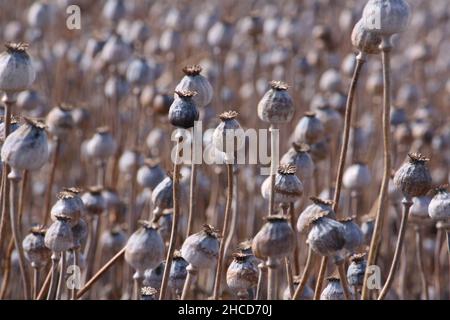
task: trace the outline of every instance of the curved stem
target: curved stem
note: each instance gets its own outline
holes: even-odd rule
[[[222,230],[222,238],[220,242],[219,253],[216,269],[214,284],[213,297],[214,300],[218,300],[220,292],[221,283],[223,266],[223,261],[225,250],[225,241],[229,225],[230,216],[232,204],[233,190],[233,164],[227,162],[227,196],[225,212],[223,229]]]
[[[73,251],[73,270],[77,270],[76,269],[78,263],[78,260],[79,248],[74,248]],[[77,290],[77,286],[75,285],[74,284],[71,290],[71,300],[75,300],[76,298]]]
[[[306,264],[302,276],[298,285],[292,297],[292,300],[296,300],[303,295],[303,291],[309,278],[310,274],[312,270],[313,264],[314,255],[312,250],[309,246],[308,250],[308,254]]]
[[[45,205],[43,213],[43,225],[46,225],[48,221],[50,214],[51,197],[55,174],[57,166],[59,153],[60,149],[60,140],[58,137],[54,137],[55,148],[53,154],[50,172],[48,179],[47,188],[45,198]]]
[[[294,275],[298,275],[300,271],[299,260],[300,255],[299,252],[299,248],[297,234],[295,234],[294,251],[293,257],[294,263]],[[289,205],[289,213],[291,226],[293,230],[296,230],[296,218],[294,208],[294,204],[292,201]]]
[[[3,277],[2,285],[0,291],[0,300],[3,300],[7,292],[10,277],[11,273],[11,257],[14,247],[14,242],[12,238],[11,238],[8,245],[5,257],[5,263]]]
[[[65,280],[66,264],[66,252],[62,252],[61,255],[61,261],[60,266],[59,279],[57,287],[56,296],[56,300],[60,300],[61,298],[62,293]]]
[[[326,270],[328,262],[328,258],[327,256],[323,256],[321,260],[320,268],[316,284],[314,295],[314,300],[319,300],[321,294],[323,281],[325,277]]]
[[[164,300],[166,294],[168,281],[173,258],[173,254],[175,250],[177,233],[178,228],[179,202],[179,177],[180,165],[179,161],[180,153],[180,145],[182,141],[182,137],[179,137],[177,142],[176,149],[176,154],[174,166],[173,179],[173,218],[169,245],[167,253],[166,262],[164,270],[160,292],[159,300]]]
[[[188,223],[186,235],[186,239],[192,232],[193,224],[193,217],[196,206],[196,175],[197,177],[196,169],[196,165],[195,165],[193,157],[192,156],[191,171],[190,184],[189,205]],[[193,153],[196,150],[192,150]]]
[[[256,300],[263,300],[262,293],[262,292],[264,285],[264,279],[268,278],[267,277],[267,267],[265,262],[263,261],[258,265],[259,271],[258,281],[257,285],[256,292],[255,296]]]
[[[54,251],[51,258],[52,262],[51,271],[50,285],[48,290],[47,299],[48,300],[54,299],[53,298],[54,294],[57,280],[56,279],[57,275],[57,271],[59,258],[58,254],[55,252]]]
[[[37,296],[37,292],[39,284],[39,268],[37,267],[33,267],[33,291],[32,296],[33,294],[33,299],[36,300]]]
[[[275,126],[271,123],[269,130],[271,133],[271,154],[270,175],[270,183],[271,189],[270,187],[269,208],[269,216],[273,215],[274,211],[274,200],[275,190],[274,192],[275,186],[275,162],[277,161],[275,152],[274,151],[276,148],[276,143],[274,135]]]
[[[429,300],[428,286],[425,272],[424,267],[423,257],[422,242],[422,232],[420,227],[416,225],[415,230],[416,254],[419,270],[420,278],[421,280],[423,293],[425,300]]]
[[[47,274],[47,275],[37,296],[36,300],[42,300],[44,297],[46,293],[49,288],[49,284],[51,280],[52,269],[51,271],[51,268]]]
[[[391,163],[390,128],[391,89],[390,68],[390,52],[392,48],[389,36],[383,36],[381,46],[382,52],[383,74],[384,87],[383,90],[384,99],[383,104],[383,151],[384,165],[382,181],[377,207],[376,220],[375,224],[367,261],[367,265],[370,266],[374,264],[376,259],[380,240],[385,213],[388,203],[387,193],[391,167]],[[366,299],[368,295],[367,281],[369,276],[368,272],[369,268],[367,268],[364,278],[364,284],[362,290],[362,300]]]
[[[291,266],[289,257],[285,257],[285,266],[286,270],[287,282],[289,290],[290,297],[292,297],[294,293],[294,284],[292,272],[292,268]]]
[[[139,300],[140,298],[140,290],[142,283],[143,277],[140,273],[136,271],[136,272],[133,276],[134,287],[133,298],[135,300]]]
[[[187,271],[187,276],[184,285],[182,293],[181,300],[185,300],[187,296],[193,282],[198,272],[197,268],[190,264],[191,265],[188,265],[186,269]]]
[[[433,264],[434,266],[434,284],[436,292],[435,300],[440,300],[441,298],[441,275],[440,260],[440,256],[439,256],[442,240],[443,233],[441,228],[437,228],[436,236],[435,241],[435,245],[433,258],[434,262]]]
[[[276,278],[277,274],[278,261],[275,259],[270,257],[267,259],[268,275],[268,283],[267,300],[276,300],[277,298]]]
[[[345,270],[344,261],[343,261],[337,265],[337,267],[340,279],[341,285],[343,289],[345,299],[348,300],[352,300],[352,296],[348,284]]]
[[[406,231],[410,208],[412,204],[412,201],[408,199],[403,199],[402,203],[403,205],[402,217],[397,242],[393,259],[387,279],[378,297],[378,300],[383,300],[388,292],[393,282],[398,265],[400,258],[402,250],[404,238]]]
[[[227,237],[225,241],[225,245],[224,254],[226,255],[233,239],[234,234],[235,236],[236,230],[237,218],[239,214],[239,206],[238,202],[239,196],[238,172],[236,169],[233,175],[234,182],[233,187],[233,189],[232,212],[231,220],[230,225],[230,230],[227,235]]]

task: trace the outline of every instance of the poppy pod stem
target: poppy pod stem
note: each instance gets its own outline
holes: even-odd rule
[[[233,187],[233,163],[227,163],[227,196],[225,212],[223,229],[222,230],[222,237],[220,242],[219,253],[216,270],[214,286],[213,295],[213,300],[218,300],[220,292],[222,274],[223,266],[223,260],[226,246],[225,241],[229,227],[230,221],[230,215],[232,207]]]
[[[66,252],[64,251],[62,252],[61,253],[61,257],[60,268],[59,277],[56,294],[56,300],[60,300],[61,298],[62,292],[64,288],[65,279],[66,263]]]
[[[316,284],[315,288],[314,297],[313,299],[315,300],[319,300],[321,295],[323,280],[325,279],[325,275],[328,262],[328,258],[327,256],[323,256],[321,260],[321,262]]]
[[[193,224],[193,215],[195,211],[196,207],[196,179],[197,173],[196,166],[194,162],[194,159],[192,158],[191,162],[190,190],[189,199],[189,206],[188,223],[186,235],[186,239],[192,232]],[[193,145],[192,150],[192,156],[193,157],[195,156],[193,155],[195,151]]]
[[[274,207],[275,184],[275,172],[276,164],[275,166],[276,159],[276,155],[274,152],[275,148],[276,148],[275,144],[276,144],[273,132],[275,129],[275,125],[271,124],[269,128],[269,130],[271,133],[271,159],[270,174],[271,178],[270,182],[271,182],[270,186],[271,186],[270,190],[269,207],[269,216],[273,215]]]
[[[416,251],[417,263],[418,263],[420,278],[422,286],[423,294],[425,300],[429,300],[428,285],[426,276],[424,268],[423,256],[422,239],[422,230],[420,226],[419,225],[415,225],[415,233]]]
[[[277,273],[278,261],[275,259],[271,257],[270,256],[267,260],[268,274],[268,285],[267,300],[276,300],[277,298],[277,291],[276,284],[277,278],[276,280]]]
[[[292,300],[296,300],[302,295],[307,282],[311,273],[314,263],[313,264],[314,259],[314,255],[312,250],[309,246],[306,264],[302,275],[299,283],[294,293],[291,297],[292,297]]]
[[[340,280],[341,281],[341,285],[343,289],[345,299],[347,300],[351,300],[352,299],[351,292],[348,285],[346,273],[345,268],[344,260],[343,260],[338,263],[336,263]]]
[[[264,285],[264,279],[268,278],[267,277],[267,266],[265,262],[263,261],[258,265],[259,271],[258,281],[256,291],[256,300],[263,300],[262,293],[262,289]]]
[[[28,271],[26,267],[25,257],[21,243],[22,238],[20,234],[19,219],[19,184],[21,177],[20,173],[13,169],[8,175],[8,179],[11,180],[10,189],[10,200],[11,204],[10,209],[10,216],[11,228],[15,246],[17,251],[19,255],[19,265],[23,284],[23,288],[25,299],[30,299],[30,292],[31,284]]]
[[[55,145],[54,146],[54,151],[52,159],[50,172],[48,178],[47,188],[45,198],[45,205],[43,215],[43,225],[46,225],[48,221],[50,213],[51,197],[54,180],[55,175],[58,161],[58,157],[60,149],[60,139],[56,136],[54,136],[53,140]]]
[[[54,295],[57,283],[56,276],[57,278],[57,272],[59,257],[59,253],[53,252],[51,259],[52,260],[51,271],[50,285],[49,287],[47,296],[47,300],[51,300],[54,299]]]
[[[198,269],[194,266],[191,264],[189,264],[186,268],[187,272],[187,276],[185,281],[182,293],[181,300],[185,300],[187,296],[192,284],[198,273]]]
[[[378,297],[378,300],[383,300],[391,288],[400,259],[403,245],[404,237],[406,233],[406,230],[409,214],[410,209],[413,203],[410,198],[404,198],[402,201],[403,208],[401,222],[400,226],[399,233],[393,258],[388,276],[386,281]]]
[[[37,292],[39,284],[39,269],[37,266],[33,265],[32,264],[33,274],[33,284],[32,299],[35,300],[36,300],[38,292]]]
[[[171,267],[176,244],[176,240],[178,227],[179,203],[179,184],[180,166],[179,162],[181,149],[181,143],[184,137],[179,136],[177,141],[176,150],[173,173],[173,218],[172,222],[171,233],[167,255],[161,287],[160,292],[159,300],[164,300],[166,294],[170,271]]]
[[[382,181],[380,192],[378,199],[375,227],[371,242],[367,261],[367,265],[374,265],[377,254],[381,235],[385,212],[384,208],[387,207],[388,198],[387,200],[388,186],[390,177],[391,165],[390,125],[391,94],[390,59],[390,54],[392,47],[390,36],[383,36],[382,41],[380,46],[381,50],[383,70],[383,80],[384,84],[383,89],[383,117],[382,121],[383,131],[383,151],[384,165]],[[366,269],[361,300],[367,299],[368,293],[367,283],[369,274]]]
[[[139,296],[140,290],[142,284],[143,276],[140,272],[136,271],[133,276],[134,287],[133,298],[135,300],[139,300]]]
[[[78,263],[79,248],[74,248],[73,251],[73,263],[74,271]],[[71,300],[75,300],[76,298],[77,290],[76,286],[72,286],[74,287],[71,290]]]

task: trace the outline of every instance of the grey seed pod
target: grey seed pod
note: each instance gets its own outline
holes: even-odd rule
[[[361,226],[361,230],[363,234],[364,238],[364,242],[366,245],[370,245],[372,236],[373,234],[375,223],[375,218],[371,217],[362,222]]]
[[[105,203],[105,209],[108,210],[115,210],[119,207],[121,200],[116,190],[115,190],[111,188],[104,188],[102,191],[102,197]]]
[[[279,163],[293,164],[296,168],[296,173],[300,180],[304,182],[311,179],[313,177],[315,165],[309,153],[310,149],[308,145],[304,144],[299,144],[293,143],[291,147],[286,154],[284,154]]]
[[[244,131],[242,129],[239,123],[235,118],[237,117],[238,113],[234,111],[228,111],[219,115],[221,122],[215,129],[213,133],[212,140],[213,145],[217,151],[226,153],[227,156],[233,157],[235,151],[242,149],[244,147],[245,139]],[[231,150],[229,146],[234,147]]]
[[[105,84],[104,92],[106,97],[110,99],[112,100],[110,101],[120,101],[126,97],[128,95],[130,88],[129,84],[123,76],[116,76],[112,75],[114,76],[109,77]]]
[[[174,100],[170,107],[168,116],[170,122],[173,126],[187,129],[194,126],[194,122],[199,119],[199,114],[193,98],[196,94],[196,92],[188,91],[175,91],[179,98]]]
[[[74,123],[71,112],[72,108],[65,105],[59,105],[61,106],[54,107],[48,114],[46,118],[46,124],[50,133],[55,136],[61,138],[66,136],[74,127]]]
[[[342,78],[339,72],[335,69],[329,69],[323,73],[320,78],[319,85],[320,89],[325,92],[338,92],[341,90],[342,84]]]
[[[136,149],[132,149],[128,150],[125,150],[122,154],[119,160],[119,169],[121,173],[132,175],[135,171],[138,168],[143,164],[144,160],[144,158],[140,151]]]
[[[366,163],[359,162],[352,165],[347,168],[344,173],[343,178],[343,183],[345,187],[351,190],[362,192],[364,189],[370,185],[372,179],[370,171]]]
[[[71,113],[73,120],[74,124],[77,129],[84,130],[88,129],[88,126],[91,119],[91,115],[89,111],[85,108],[82,107],[78,107],[73,109]]]
[[[443,187],[438,188],[435,195],[429,204],[428,208],[428,212],[429,216],[433,219],[440,220],[445,220],[450,219],[450,194],[447,190],[445,186],[441,186]]]
[[[97,160],[102,160],[104,161],[115,154],[117,148],[117,144],[108,127],[101,127],[96,130],[96,132],[88,142],[87,141],[86,150],[89,156],[90,157]]]
[[[125,254],[125,261],[129,264],[139,273],[143,276],[146,269],[152,269],[158,266],[164,258],[164,244],[162,239],[157,230],[148,222],[143,221],[141,229],[140,228],[130,236],[126,245]]]
[[[325,132],[330,136],[338,134],[342,128],[342,117],[339,112],[334,109],[327,103],[326,104],[319,106],[315,109],[316,117],[322,122]]]
[[[112,34],[108,39],[102,49],[100,56],[103,62],[111,65],[118,64],[122,62],[127,60],[130,56],[132,52],[130,45],[124,42],[121,36],[117,34]]]
[[[250,239],[247,240],[240,243],[239,244],[237,248],[238,252],[242,253],[246,255],[249,255],[248,259],[256,266],[261,262],[258,258],[255,257],[252,250],[252,240]]]
[[[88,232],[88,226],[84,219],[79,219],[76,225],[72,226],[71,230],[72,232],[74,244],[73,242],[73,248],[80,248],[83,242],[86,240]]]
[[[425,219],[429,218],[428,212],[429,208],[429,205],[431,201],[431,197],[427,196],[428,195],[424,195],[422,196],[414,197],[412,198],[413,202],[412,206],[410,208],[410,214],[412,218]]]
[[[26,50],[29,46],[24,43],[9,43],[5,45],[7,50],[0,54],[0,90],[10,93],[16,93],[28,89],[35,79],[36,75],[30,58]]]
[[[303,185],[299,178],[295,175],[296,171],[296,167],[292,165],[288,164],[280,165],[275,176],[275,185],[274,187],[275,195],[274,195],[276,203],[286,204],[293,203],[298,200],[302,196],[303,192]],[[269,185],[268,191],[263,193],[263,198],[265,195],[267,200],[270,196],[270,177],[268,177],[269,182],[268,187]],[[263,183],[263,187],[266,184],[268,183]]]
[[[296,224],[297,230],[301,233],[305,233],[309,232],[312,223],[317,215],[323,211],[327,212],[326,216],[333,219],[337,216],[332,208],[333,201],[329,200],[325,200],[315,197],[311,197],[310,199],[313,203],[306,207],[300,214]]]
[[[428,192],[431,187],[432,180],[428,169],[426,165],[428,159],[417,153],[408,153],[409,160],[400,167],[395,174],[394,178],[394,182],[398,189],[402,191],[404,197],[410,198],[419,196],[423,195]]]
[[[195,267],[199,269],[209,269],[214,268],[217,261],[219,250],[219,246],[218,231],[209,225],[204,225],[204,230],[203,230],[188,237],[184,242],[181,249],[181,254],[184,259],[190,264]]]
[[[322,123],[316,116],[315,112],[307,112],[300,120],[297,125],[294,132],[294,139],[295,143],[299,144],[304,143],[311,145],[320,141],[324,136],[324,128]]]
[[[319,213],[312,222],[312,226],[307,238],[307,242],[312,249],[318,254],[324,256],[333,256],[337,254],[344,247],[345,243],[345,229],[342,223],[326,217],[326,211],[322,211],[324,212]]]
[[[327,285],[322,292],[320,296],[320,300],[345,300],[344,292],[339,278],[337,277],[330,277],[328,278],[327,279],[328,283]]]
[[[295,234],[291,227],[287,217],[280,215],[273,215],[266,218],[266,222],[255,236],[252,243],[252,250],[256,257],[260,258],[281,258],[291,254],[294,248],[295,238]]]
[[[158,230],[164,241],[167,243],[170,241],[172,223],[173,221],[173,208],[169,208],[171,209],[167,209],[163,210],[161,215],[159,219],[158,220],[158,226],[159,226]]]
[[[201,66],[197,65],[193,65],[191,66],[187,66],[182,69],[185,75],[177,85],[174,91],[194,91],[198,93],[192,98],[194,102],[197,107],[202,108],[208,105],[212,101],[213,93],[213,89],[210,83],[207,78],[200,74],[202,70]],[[175,93],[174,98],[176,99],[179,97]]]
[[[102,213],[105,209],[105,202],[102,196],[102,188],[97,186],[92,187],[88,188],[88,191],[83,194],[81,198],[83,202],[86,209],[87,213],[94,215],[97,215]]]
[[[161,212],[165,209],[172,208],[173,206],[173,176],[168,176],[158,184],[152,193],[152,202],[154,206]]]
[[[158,184],[167,176],[159,164],[159,161],[151,159],[146,159],[143,166],[138,170],[137,175],[137,181],[141,187],[145,188],[149,188],[151,190],[155,189]]]
[[[82,201],[79,196],[75,193],[68,191],[63,191],[58,194],[58,200],[53,206],[50,211],[52,220],[55,221],[57,215],[62,215],[66,216],[70,218],[70,223],[72,227],[76,225],[82,214],[84,209],[84,205]]]
[[[351,36],[352,45],[361,52],[367,54],[378,54],[380,51],[379,46],[381,43],[381,37],[370,29],[365,27],[363,19],[360,19],[355,25],[352,31]]]
[[[233,256],[233,260],[229,266],[227,270],[226,277],[226,281],[228,286],[235,294],[239,294],[241,291],[245,291],[252,288],[256,287],[258,280],[258,268],[253,264],[251,259],[252,255],[248,255],[241,253],[234,253]]]
[[[1,155],[2,161],[7,163],[14,169],[19,171],[26,170],[34,171],[40,168],[48,161],[48,142],[44,124],[40,122],[36,122],[25,118],[25,123],[19,127],[16,131],[12,132],[5,140],[1,150]]]
[[[159,299],[158,292],[155,288],[152,288],[147,286],[141,288],[141,300],[157,300]]]
[[[334,92],[329,94],[328,101],[331,107],[337,111],[344,117],[347,98],[347,96],[346,95],[340,92]]]
[[[37,268],[38,269],[44,267],[48,262],[50,260],[51,252],[45,245],[45,236],[46,230],[40,226],[32,227],[30,232],[24,239],[22,243],[23,248],[25,256],[33,268]]]
[[[173,291],[177,292],[181,292],[184,286],[185,281],[187,276],[187,269],[188,263],[181,255],[180,251],[175,251],[173,258],[171,267],[169,275],[168,285]]]
[[[347,280],[349,285],[353,287],[361,288],[363,286],[364,278],[365,273],[367,264],[365,258],[366,253],[361,253],[363,254],[355,254],[350,257],[350,262],[351,262],[347,270]]]
[[[162,115],[166,115],[170,112],[170,107],[174,101],[174,97],[166,93],[159,93],[154,96],[152,107],[154,111],[158,114]],[[158,129],[157,127],[153,130]]]
[[[344,234],[345,242],[344,249],[353,254],[357,248],[363,245],[364,237],[363,233],[358,225],[354,221],[354,216],[349,218],[341,219],[338,221],[343,225],[344,229]]]
[[[309,285],[305,285],[304,289],[301,296],[300,295],[299,300],[312,300],[314,295],[314,291]],[[283,300],[291,300],[292,298],[290,294],[290,289],[288,285],[283,292]],[[294,287],[294,291],[296,290],[301,280],[301,277],[297,276],[295,276],[293,280]]]
[[[33,3],[30,7],[27,14],[27,21],[30,27],[42,30],[48,27],[52,22],[53,15],[54,9],[51,4],[42,1],[38,1]]]
[[[287,91],[288,87],[286,83],[279,81],[271,81],[270,83],[271,89],[265,93],[259,102],[257,107],[258,111],[258,117],[263,121],[273,124],[278,124],[287,123],[291,121],[295,111],[293,101],[291,97]]]
[[[403,0],[369,0],[365,6],[362,15],[362,19],[364,23],[364,27],[371,30],[375,33],[382,35],[390,36],[397,33],[403,32],[408,27],[411,13],[410,8],[407,2]]]
[[[222,20],[224,21],[217,21],[209,30],[207,34],[207,41],[210,46],[214,48],[218,48],[224,51],[228,50],[231,47],[234,34],[234,28],[232,23],[228,21]]]
[[[107,256],[112,256],[121,250],[125,245],[127,241],[127,237],[124,231],[120,227],[116,227],[109,230],[105,230],[102,234],[100,238],[100,243],[102,248],[102,252]]]
[[[158,290],[160,290],[161,285],[164,272],[165,264],[165,262],[162,262],[155,268],[145,270],[144,274],[143,285],[152,287]]]
[[[17,96],[17,101],[16,103],[18,107],[22,109],[27,111],[31,111],[40,107],[44,104],[44,100],[43,98],[37,91],[33,90],[28,90],[20,92]]]
[[[10,123],[10,133],[11,133],[17,130],[20,126],[20,125],[17,120],[13,117],[12,116]],[[4,141],[5,139],[5,122],[1,122],[0,125],[0,141]]]
[[[142,87],[152,82],[155,78],[154,71],[147,61],[143,58],[137,58],[130,62],[127,68],[126,74],[126,78],[129,83],[133,86],[138,87]]]
[[[63,216],[56,216],[57,220],[51,224],[47,231],[45,235],[45,246],[53,252],[59,253],[71,249],[73,246],[73,236],[70,224],[70,218]]]
[[[117,22],[126,15],[126,8],[125,4],[123,0],[107,0],[104,5],[102,11],[102,16],[112,22]]]

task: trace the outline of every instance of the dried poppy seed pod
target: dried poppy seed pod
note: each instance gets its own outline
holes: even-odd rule
[[[256,287],[258,280],[258,270],[257,266],[252,263],[251,259],[251,255],[240,253],[234,253],[233,256],[233,260],[229,266],[227,270],[226,277],[227,285],[236,295],[240,296],[244,296],[248,295],[247,290]]]
[[[196,92],[190,91],[175,91],[179,98],[174,100],[170,107],[168,116],[170,122],[173,126],[187,129],[194,126],[194,122],[199,119],[199,114],[193,98],[196,94]]]
[[[325,92],[338,92],[341,90],[342,82],[342,78],[339,72],[335,69],[328,69],[321,75],[319,85],[320,89]]]
[[[143,276],[146,269],[152,269],[158,266],[164,258],[164,244],[162,239],[157,230],[148,222],[142,221],[142,227],[132,234],[128,240],[125,251],[125,261],[132,266],[140,276]]]
[[[234,34],[234,28],[232,23],[226,20],[221,20],[223,21],[218,21],[212,25],[207,34],[207,41],[210,46],[214,48],[217,48],[223,51],[227,51],[231,47]]]
[[[204,230],[203,230],[188,237],[184,242],[181,249],[181,254],[184,259],[191,265],[198,269],[213,269],[217,261],[219,250],[219,242],[217,230],[209,225],[204,225]]]
[[[406,29],[409,23],[411,13],[410,8],[407,2],[403,0],[369,0],[365,6],[362,14],[362,18],[365,28],[373,31],[374,33],[387,36],[402,32]]]
[[[86,210],[89,214],[96,215],[101,214],[105,209],[105,202],[102,196],[102,188],[97,186],[93,186],[95,187],[90,187],[87,192],[83,194],[81,198],[86,209]]]
[[[105,209],[108,210],[116,210],[120,206],[121,200],[117,192],[117,191],[112,188],[104,188],[102,191],[102,198],[104,199],[105,205]]]
[[[292,165],[288,164],[284,164],[279,166],[277,173],[275,176],[275,181],[274,192],[275,190],[274,201],[278,203],[285,205],[289,205],[289,203],[293,203],[299,199],[303,194],[303,185],[299,178],[295,175],[296,167]],[[262,186],[262,194],[265,199],[270,199],[270,176],[264,182]]]
[[[344,249],[351,253],[355,252],[356,249],[362,245],[364,240],[364,236],[360,228],[354,221],[354,217],[350,217],[348,218],[340,219],[339,222],[343,225],[344,229],[344,234],[345,242]]]
[[[158,291],[154,288],[147,286],[141,288],[141,300],[158,300]]]
[[[125,150],[121,156],[119,160],[119,169],[121,173],[132,175],[135,171],[135,169],[140,167],[143,163],[144,162],[144,158],[140,151],[136,149],[132,149],[130,150]]]
[[[342,127],[342,117],[338,111],[333,108],[327,103],[319,106],[315,110],[316,116],[322,123],[325,131],[329,135],[339,134]]]
[[[279,163],[293,164],[296,168],[296,173],[299,178],[303,183],[309,180],[313,177],[315,165],[309,153],[310,149],[308,145],[304,144],[299,144],[293,143],[291,147],[286,154],[284,154]]]
[[[104,5],[102,11],[102,16],[107,19],[112,21],[113,22],[118,22],[121,18],[125,16],[126,12],[126,7],[124,1],[125,0],[107,0]]]
[[[250,259],[252,263],[256,266],[261,262],[258,258],[255,257],[252,250],[252,240],[250,239],[239,243],[238,248],[237,247],[238,252],[248,255],[250,255],[249,259]]]
[[[306,285],[305,286],[301,296],[297,299],[302,300],[312,300],[314,295],[314,291],[310,286]],[[289,286],[287,286],[283,292],[283,300],[290,300],[292,299]],[[295,291],[300,283],[301,279],[301,277],[297,276],[295,276],[293,280],[294,287],[294,291]]]
[[[89,156],[90,157],[97,160],[104,161],[115,154],[117,148],[117,144],[108,127],[101,127],[96,130],[96,132],[88,142],[87,141],[86,150]]]
[[[113,101],[120,101],[126,97],[128,95],[130,88],[129,84],[123,76],[118,76],[114,75],[110,77],[109,77],[105,84],[104,92],[105,96],[112,100]]]
[[[3,144],[1,151],[1,157],[3,162],[5,162],[12,167],[13,171],[15,170],[19,172],[25,170],[33,171],[39,169],[47,162],[48,156],[48,142],[44,124],[40,122],[35,122],[31,120],[24,118],[26,122],[15,131],[8,135]]]
[[[266,218],[266,222],[253,239],[252,246],[252,250],[257,257],[272,258],[281,258],[289,255],[294,250],[295,236],[287,217],[280,215],[273,215]]]
[[[167,176],[159,164],[159,162],[151,159],[146,159],[143,166],[138,170],[136,179],[140,186],[144,188],[148,188],[151,190],[155,189],[158,184]]]
[[[67,191],[63,191],[58,194],[58,199],[51,209],[51,217],[54,222],[56,220],[56,216],[61,215],[66,216],[70,218],[70,223],[72,227],[76,225],[81,216],[84,209],[84,205],[83,203],[77,194]]]
[[[47,248],[54,252],[58,253],[66,251],[73,247],[73,236],[70,224],[70,218],[60,215],[62,216],[56,216],[56,221],[51,224],[47,231],[45,235],[45,244]]]
[[[81,247],[82,243],[86,240],[88,232],[88,226],[84,219],[78,219],[78,221],[76,225],[72,226],[71,231],[72,231],[73,239],[73,245],[72,249],[77,249]]]
[[[319,198],[315,197],[311,197],[310,199],[313,203],[306,207],[301,213],[298,218],[296,226],[297,230],[301,233],[305,233],[309,232],[310,228],[312,222],[319,213],[324,211],[327,213],[326,216],[333,219],[337,216],[332,208],[333,201],[329,200],[323,200]]]
[[[91,115],[89,111],[85,108],[81,107],[78,107],[73,109],[71,113],[75,127],[80,130],[87,130],[88,128],[89,123],[91,119]]]
[[[361,230],[363,234],[364,238],[364,242],[366,245],[370,245],[371,239],[373,234],[375,223],[375,218],[372,217],[368,219],[361,224]]]
[[[307,238],[307,242],[314,251],[320,255],[325,256],[335,256],[345,246],[345,228],[341,223],[327,217],[326,216],[326,211],[319,212],[311,222],[312,226]]]
[[[410,208],[410,212],[409,212],[412,219],[416,218],[420,220],[429,218],[428,211],[429,205],[431,201],[431,197],[430,197],[426,195],[422,195],[424,196],[413,197],[412,201],[414,202]]]
[[[182,291],[187,275],[187,269],[188,263],[181,255],[180,251],[175,251],[169,275],[168,285],[174,292],[179,293]]]
[[[193,65],[191,66],[187,66],[182,69],[185,75],[178,84],[174,90],[179,92],[186,91],[193,91],[199,93],[192,98],[198,108],[202,108],[208,105],[212,101],[213,93],[213,89],[210,83],[207,78],[200,74],[202,70],[201,66],[197,65]],[[175,99],[179,97],[175,94]]]
[[[238,113],[234,111],[228,111],[223,113],[219,117],[221,122],[216,128],[213,133],[212,143],[216,150],[220,152],[225,152],[227,160],[234,157],[234,152],[244,148],[245,138],[244,132],[239,123],[235,118],[237,117]],[[232,146],[232,149],[229,147]]]
[[[349,285],[353,287],[360,288],[363,286],[365,273],[367,264],[365,258],[366,253],[361,253],[363,254],[355,254],[350,257],[350,262],[351,262],[347,270],[347,280]]]
[[[351,36],[351,41],[353,46],[361,52],[365,54],[377,54],[380,52],[379,45],[381,44],[381,40],[380,36],[373,32],[372,30],[365,27],[363,19],[360,19],[355,25],[352,31]]]
[[[46,118],[46,124],[50,133],[54,136],[60,138],[65,137],[74,127],[74,123],[71,112],[72,109],[64,105],[62,105],[53,108],[48,114]]]
[[[174,97],[166,93],[159,93],[154,97],[152,107],[154,111],[158,114],[162,115],[166,115],[170,112],[170,107],[174,101]],[[154,128],[157,129],[159,128]]]
[[[361,192],[365,188],[369,186],[371,182],[371,174],[367,164],[360,162],[352,165],[347,168],[344,173],[343,178],[343,183],[346,188],[350,190]]]
[[[29,56],[26,51],[28,45],[24,43],[9,43],[4,45],[6,46],[6,51],[0,54],[0,90],[4,91],[4,92],[13,94],[25,90],[29,88],[35,79],[36,74]]]
[[[344,292],[339,278],[337,277],[330,277],[328,278],[327,279],[328,283],[327,285],[322,292],[320,296],[320,300],[345,300]]]
[[[152,193],[152,202],[155,208],[155,215],[161,214],[164,209],[173,208],[173,176],[168,176],[158,184]]]
[[[419,196],[423,195],[428,192],[431,187],[432,180],[428,169],[425,163],[430,160],[417,153],[408,153],[409,160],[402,165],[397,171],[394,176],[394,182],[398,189],[401,190],[405,198],[410,198]]]
[[[328,139],[324,139],[316,143],[310,145],[310,153],[312,158],[314,162],[319,162],[324,160],[328,157],[330,150],[330,145]]]
[[[22,110],[32,111],[36,109],[41,106],[44,102],[44,100],[42,96],[35,90],[30,89],[25,91],[20,92],[17,96],[17,100],[16,104],[18,107],[24,109]]]
[[[127,69],[126,76],[127,81],[133,86],[136,87],[141,88],[146,85],[153,81],[155,77],[154,75],[154,71],[147,61],[143,58],[137,58],[130,62]]]
[[[118,64],[126,60],[130,57],[132,51],[130,45],[124,42],[121,36],[117,34],[112,34],[108,39],[103,47],[101,53],[100,51],[100,56],[101,60],[108,64],[113,65]]]
[[[143,285],[152,287],[160,291],[164,270],[165,266],[165,262],[161,262],[157,267],[145,270],[144,274]]]
[[[433,219],[440,220],[445,220],[450,219],[450,194],[447,190],[445,186],[443,186],[438,188],[436,194],[432,199],[428,207],[428,212],[429,216]]]
[[[315,112],[307,112],[304,117],[301,118],[296,127],[294,133],[294,139],[295,143],[299,144],[304,143],[311,145],[320,141],[324,136],[324,128],[322,123],[316,116]]]
[[[124,231],[120,227],[116,227],[109,230],[105,230],[101,236],[100,241],[103,253],[107,256],[112,256],[122,249],[125,245],[127,241],[127,237]]]
[[[279,81],[271,81],[270,83],[271,89],[265,93],[259,102],[257,107],[258,111],[258,117],[263,121],[273,124],[279,124],[286,123],[290,122],[293,116],[295,111],[292,98],[287,91],[288,87],[286,83]]]
[[[45,246],[45,236],[46,230],[40,226],[32,227],[30,232],[24,239],[22,243],[23,248],[26,259],[29,261],[32,267],[38,269],[46,265],[50,259],[51,255],[51,251]]]

